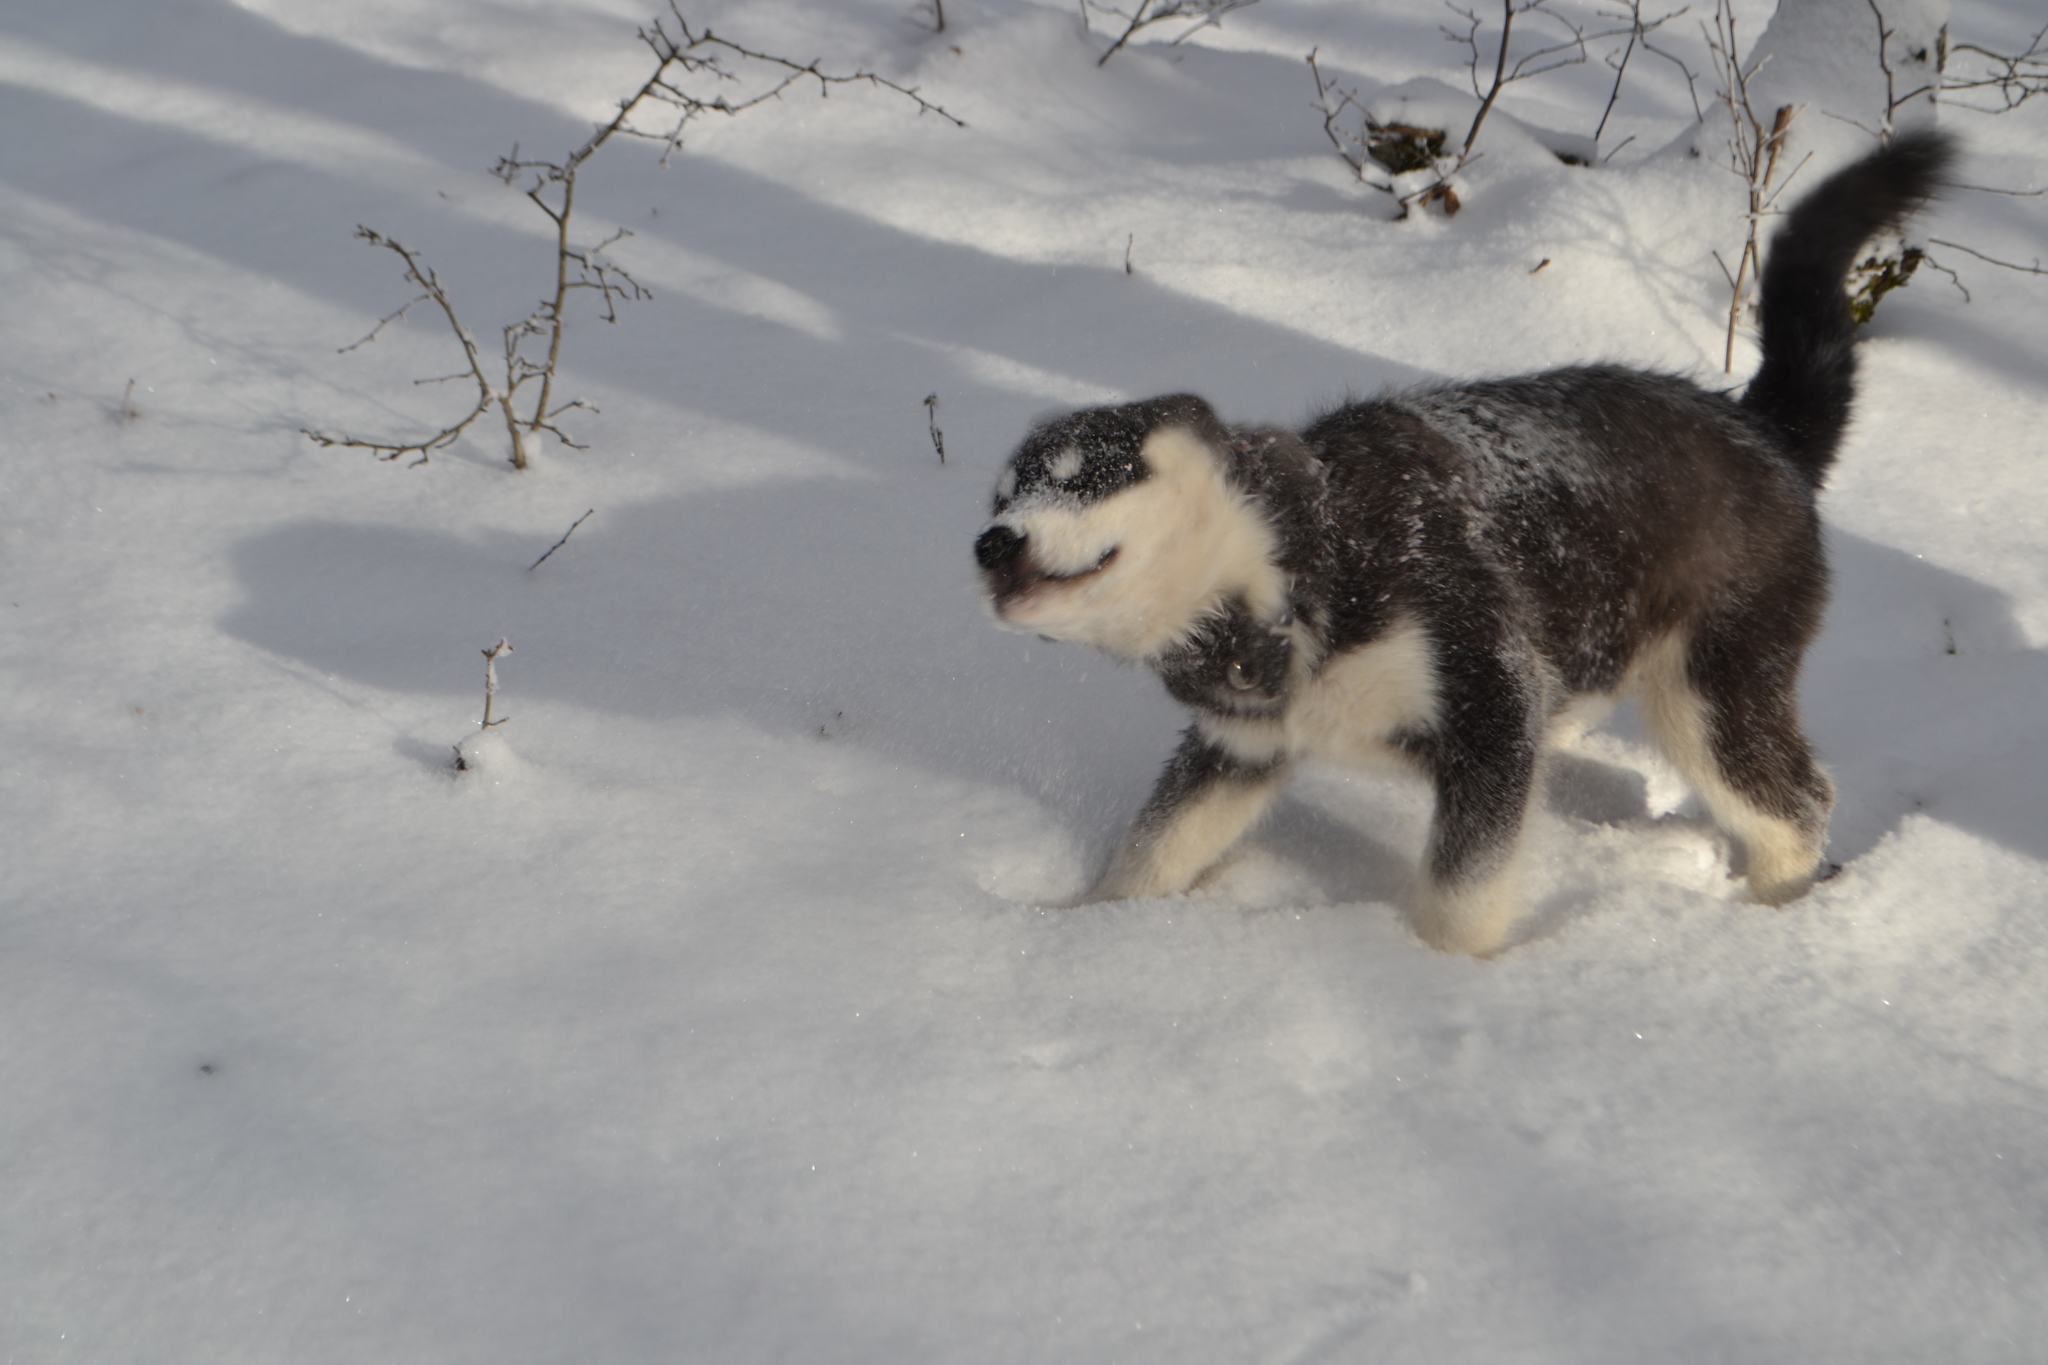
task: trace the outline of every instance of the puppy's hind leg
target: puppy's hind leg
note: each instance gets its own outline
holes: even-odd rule
[[[1751,893],[1762,903],[1779,906],[1807,892],[1825,846],[1833,798],[1833,785],[1815,761],[1798,721],[1794,691],[1804,632],[1777,629],[1770,618],[1709,622],[1688,642],[1674,637],[1653,647],[1641,668],[1644,718],[1666,753],[1695,786],[1719,825],[1744,843]]]
[[[1106,872],[1077,905],[1186,891],[1266,810],[1282,785],[1288,763],[1283,755],[1252,763],[1211,742],[1191,725],[1143,809],[1122,840]]]

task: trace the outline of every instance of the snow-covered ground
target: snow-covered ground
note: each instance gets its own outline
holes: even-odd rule
[[[488,427],[417,470],[310,445],[300,427],[411,437],[467,400],[412,381],[461,363],[425,309],[359,351],[335,353],[408,297],[394,258],[351,239],[364,222],[420,248],[487,342],[541,293],[551,250],[537,212],[485,173],[504,151],[565,152],[646,74],[643,0],[68,0],[1,14],[0,445],[0,1363],[36,1362],[2038,1361],[2048,1336],[2048,389],[2048,282],[1936,247],[1971,296],[1926,270],[1868,328],[1861,416],[1827,500],[1839,591],[1804,684],[1808,721],[1840,786],[1832,880],[1783,912],[1748,904],[1696,802],[1620,718],[1559,758],[1536,835],[1536,909],[1517,947],[1488,963],[1423,949],[1394,909],[1428,819],[1423,792],[1376,776],[1312,770],[1215,883],[1191,896],[1062,912],[1146,790],[1180,718],[1148,676],[988,625],[967,553],[996,467],[1033,416],[1064,405],[1193,388],[1235,419],[1296,421],[1347,391],[1605,357],[1738,382],[1720,377],[1725,284],[1744,202],[1672,65],[1638,58],[1594,170],[1556,162],[1540,137],[1590,134],[1608,93],[1599,67],[1560,72],[1511,90],[1465,177],[1464,212],[1398,222],[1325,143],[1303,54],[1370,99],[1470,113],[1434,0],[1266,0],[1185,46],[1136,45],[1107,64],[1070,4],[949,0],[943,36],[918,26],[910,0],[719,0],[687,11],[740,40],[913,83],[970,125],[960,130],[878,91],[801,95],[703,129],[664,170],[644,145],[608,147],[586,172],[578,219],[656,292],[610,328],[579,312],[564,362],[580,440],[514,475]],[[1811,22],[1766,70],[1823,162],[1867,145],[1869,69],[1817,63]],[[1958,191],[1916,230],[2021,264],[2048,255],[2047,200]],[[1994,118],[1947,108],[1978,186],[2048,186],[2045,99]],[[1956,40],[2023,47],[2033,0],[1957,0]],[[503,635],[501,716],[459,776],[449,746],[476,733],[484,648]],[[1807,0],[1829,42],[1870,42],[1862,0]],[[1693,14],[1670,26],[1671,49],[1706,70]],[[948,462],[934,458],[921,399],[936,391]]]

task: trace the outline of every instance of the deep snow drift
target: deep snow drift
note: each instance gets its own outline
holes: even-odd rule
[[[587,240],[631,228],[615,254],[656,292],[612,327],[573,319],[564,377],[586,452],[552,448],[523,476],[485,428],[422,469],[308,443],[302,426],[410,436],[465,400],[414,385],[460,364],[450,337],[423,309],[367,347],[336,355],[408,296],[394,261],[349,234],[365,222],[419,247],[493,345],[533,303],[550,263],[546,223],[485,172],[515,142],[552,155],[582,138],[645,70],[639,0],[99,0],[0,18],[0,1361],[2027,1361],[2048,1335],[2048,282],[1935,247],[1971,296],[1929,269],[1885,300],[1864,343],[1864,399],[1826,505],[1839,571],[1803,690],[1840,793],[1831,881],[1783,912],[1749,905],[1693,800],[1625,716],[1561,755],[1535,832],[1537,913],[1493,963],[1422,948],[1396,904],[1428,805],[1418,788],[1333,769],[1312,770],[1213,885],[1190,897],[1060,912],[1147,788],[1181,721],[1155,683],[1083,653],[992,629],[970,580],[969,543],[998,463],[1034,414],[1076,403],[1192,388],[1237,420],[1295,421],[1345,393],[1434,377],[1614,358],[1720,380],[1726,288],[1712,254],[1740,251],[1741,189],[1674,66],[1633,64],[1597,168],[1571,167],[1542,138],[1586,137],[1612,74],[1595,63],[1512,89],[1466,174],[1463,212],[1393,221],[1325,143],[1303,54],[1365,98],[1451,120],[1474,105],[1427,0],[1265,0],[1182,46],[1135,45],[1102,68],[1072,6],[952,0],[943,36],[915,23],[910,0],[736,0],[692,7],[721,32],[800,59],[866,63],[964,118],[959,130],[879,93],[794,94],[704,128],[666,169],[642,146],[611,148],[590,165],[578,212]],[[1806,105],[1794,147],[1817,164],[1868,146],[1867,6],[1820,0],[1764,35],[1771,96]],[[1974,185],[2048,186],[2048,100],[1994,118],[1947,107]],[[2024,265],[2048,252],[2042,200],[1961,190],[1915,228]],[[1956,4],[1956,40],[2023,47],[2037,18],[2019,1]],[[489,736],[478,651],[507,635]],[[936,391],[949,461],[934,458],[921,399]],[[1690,14],[1668,44],[1706,66]],[[527,567],[589,508],[596,513],[537,571]]]

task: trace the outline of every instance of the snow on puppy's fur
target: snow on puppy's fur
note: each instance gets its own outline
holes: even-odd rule
[[[1775,905],[1805,892],[1824,848],[1833,792],[1797,722],[1796,675],[1826,600],[1826,570],[1815,503],[1853,400],[1853,325],[1841,284],[1859,246],[1924,200],[1952,151],[1932,132],[1911,134],[1830,178],[1788,215],[1762,276],[1763,366],[1740,402],[1670,377],[1604,365],[1400,394],[1336,409],[1300,432],[1228,428],[1200,398],[1184,395],[1074,413],[1032,431],[1008,464],[975,550],[990,607],[1003,624],[1145,663],[1195,718],[1088,901],[1161,894],[1188,888],[1267,808],[1296,756],[1406,762],[1434,783],[1437,807],[1411,922],[1434,947],[1483,954],[1499,949],[1518,915],[1517,848],[1545,728],[1576,700],[1639,694],[1653,735],[1747,852],[1751,892]]]

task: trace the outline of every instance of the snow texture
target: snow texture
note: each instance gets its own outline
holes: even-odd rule
[[[1737,384],[1719,362],[1743,199],[1673,66],[1637,56],[1595,169],[1541,151],[1597,124],[1612,74],[1597,61],[1510,90],[1462,177],[1463,212],[1403,221],[1328,150],[1302,54],[1372,99],[1477,107],[1428,0],[1266,0],[1176,48],[1142,38],[1107,64],[1070,4],[953,0],[936,35],[909,0],[713,0],[688,12],[733,39],[910,83],[969,123],[963,131],[870,89],[804,94],[702,128],[664,170],[646,146],[606,148],[584,175],[577,222],[656,292],[610,327],[573,317],[563,383],[600,406],[520,476],[485,429],[419,470],[310,446],[301,426],[408,437],[446,418],[454,342],[425,310],[338,356],[408,295],[393,258],[350,239],[364,222],[422,251],[487,345],[547,287],[547,223],[486,172],[499,154],[568,151],[645,75],[639,0],[79,0],[0,16],[0,405],[0,829],[0,1362],[1492,1361],[2032,1361],[2048,1336],[2048,480],[2048,282],[1935,246],[1971,298],[1927,268],[1866,329],[1863,402],[1826,500],[1838,590],[1803,686],[1807,722],[1840,788],[1829,882],[1782,912],[1745,903],[1696,801],[1621,715],[1556,757],[1529,873],[1538,908],[1519,944],[1490,963],[1425,950],[1394,911],[1427,829],[1424,794],[1391,777],[1312,768],[1220,876],[1192,895],[1064,912],[1148,787],[1183,718],[1146,675],[989,626],[968,554],[999,464],[1036,416],[1073,404],[1195,390],[1232,421],[1299,423],[1325,402],[1412,382],[1611,359]],[[1870,144],[1868,5],[1743,3],[1820,174]],[[2048,185],[2048,100],[1993,118],[1944,107],[1976,186]],[[1915,230],[2020,264],[2048,255],[2042,200],[1959,190]],[[2010,48],[2039,22],[2028,0],[1955,0],[1955,38]],[[479,737],[484,648],[504,636],[493,730]],[[1693,14],[1670,27],[1671,48],[1706,71]],[[937,392],[948,462],[934,457],[922,398]]]

